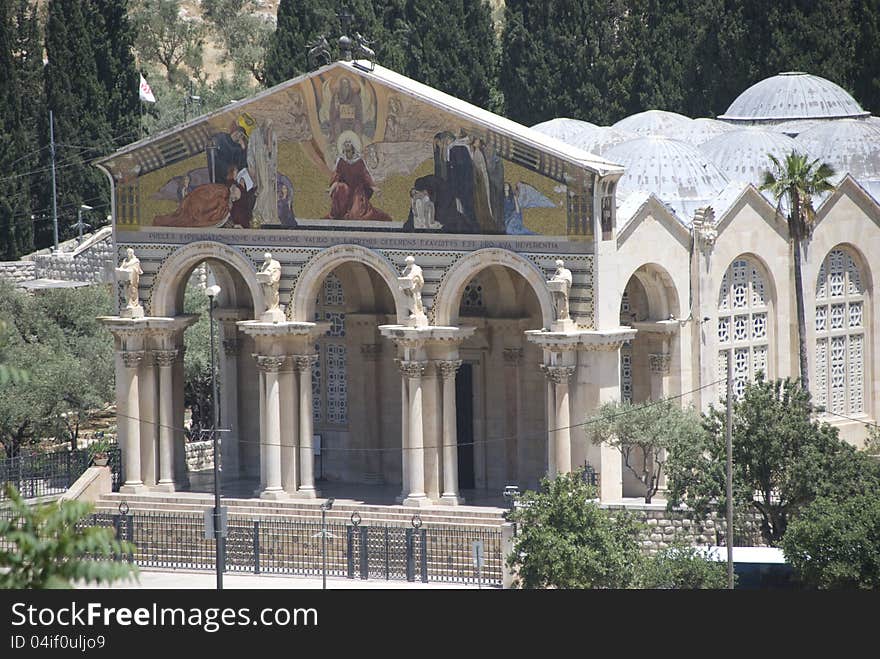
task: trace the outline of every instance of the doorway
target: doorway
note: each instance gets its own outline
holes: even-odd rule
[[[458,479],[459,490],[470,490],[475,488],[474,465],[473,381],[473,364],[464,362],[461,366],[456,377],[456,423],[458,450]]]

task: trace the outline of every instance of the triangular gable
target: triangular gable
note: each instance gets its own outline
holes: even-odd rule
[[[636,198],[631,194],[618,209],[618,217],[619,227],[617,235],[617,244],[618,250],[630,238],[637,228],[648,216],[652,216],[674,237],[685,246],[689,245],[690,237],[690,231],[672,211],[653,193],[645,193],[645,196]],[[628,218],[619,213],[623,207]],[[625,206],[630,206],[626,210]]]
[[[728,204],[726,209],[716,216],[715,226],[719,237],[727,230],[731,228],[735,219],[739,216],[741,209],[747,205],[751,207],[781,236],[787,238],[787,225],[784,219],[777,214],[776,209],[751,183],[743,185],[741,193],[735,197],[734,201]]]
[[[94,162],[112,175],[117,184],[118,227],[129,230],[153,226],[192,228],[235,226],[247,228],[317,226],[326,221],[349,222],[350,228],[422,229],[450,233],[571,235],[591,231],[592,200],[603,177],[618,178],[623,168],[378,66],[372,72],[350,62],[337,62],[125,148]],[[233,207],[228,221],[222,218],[224,205]]]
[[[863,211],[869,217],[880,226],[880,203],[853,177],[847,173],[831,193],[827,196],[816,210],[816,217],[815,224],[817,225],[827,217],[838,200],[845,196],[853,200]]]

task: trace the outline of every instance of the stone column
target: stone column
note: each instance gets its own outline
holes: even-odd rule
[[[557,474],[556,451],[556,438],[555,434],[556,420],[555,390],[554,385],[549,376],[545,365],[541,365],[541,369],[547,379],[545,399],[546,407],[547,441],[547,476],[554,479]]]
[[[570,473],[572,469],[571,458],[572,454],[571,441],[568,381],[575,370],[575,366],[554,366],[544,365],[542,369],[551,384],[552,383],[554,405],[553,423],[548,425],[554,436],[553,443],[555,451],[555,473],[551,472],[551,477],[557,474]],[[548,413],[550,408],[548,404]]]
[[[138,370],[140,364],[144,358],[144,351],[121,351],[121,357],[124,365],[123,374],[124,379],[122,391],[126,405],[125,417],[119,419],[119,431],[123,453],[123,459],[126,481],[119,491],[125,493],[137,493],[144,489],[141,471],[140,416]]]
[[[139,390],[141,469],[141,477],[145,486],[155,486],[157,482],[157,441],[159,426],[157,415],[157,389],[156,364],[152,351],[146,351],[140,366],[139,381]]]
[[[314,481],[313,426],[312,393],[312,369],[317,360],[317,355],[297,355],[292,358],[295,363],[299,378],[299,413],[300,481],[297,496],[305,498],[315,498],[317,494]]]
[[[221,433],[221,462],[224,474],[227,479],[238,477],[240,460],[239,451],[238,389],[238,360],[241,348],[241,339],[228,338],[222,340],[223,352],[222,375],[220,391],[220,427],[227,432]]]
[[[285,358],[279,374],[280,416],[280,431],[281,447],[280,452],[282,489],[288,493],[295,493],[297,488],[297,471],[296,438],[298,431],[298,408],[296,375],[291,358]]]
[[[265,395],[264,402],[265,408],[263,416],[265,423],[261,430],[261,454],[265,456],[265,485],[261,494],[261,498],[273,499],[284,498],[285,494],[282,488],[281,465],[280,401],[279,388],[279,370],[284,361],[284,357],[256,355],[257,364],[265,383]]]
[[[175,491],[174,480],[174,431],[175,427],[174,410],[174,394],[173,367],[177,358],[178,350],[154,350],[155,361],[159,369],[159,478],[156,490],[171,492]]]
[[[185,378],[184,357],[185,349],[182,334],[177,344],[177,357],[172,366],[173,382],[173,396],[172,407],[174,423],[173,438],[173,455],[175,482],[177,488],[189,486],[189,479],[185,453],[186,436],[184,431],[185,409],[184,403],[185,389]]]
[[[459,496],[458,467],[457,434],[456,395],[455,379],[456,373],[461,364],[461,360],[442,360],[437,362],[442,380],[442,460],[443,490],[440,503],[455,505],[462,503],[463,499]]]
[[[510,484],[517,483],[520,475],[521,453],[524,448],[520,446],[519,435],[521,430],[520,419],[521,410],[520,395],[521,382],[520,377],[520,368],[523,352],[522,348],[505,348],[503,352],[506,408],[505,441],[506,455],[506,483]]]
[[[649,355],[651,374],[651,395],[653,400],[660,400],[664,398],[669,394],[668,389],[668,377],[670,372],[671,356],[669,352],[663,352],[659,353],[653,353]],[[661,473],[659,485],[660,490],[666,490],[667,480],[667,475],[665,471]],[[661,458],[665,463],[665,451],[661,451]],[[653,469],[655,465],[651,464],[649,468]]]
[[[384,474],[382,466],[382,458],[379,425],[382,396],[381,391],[381,378],[379,368],[382,344],[362,344],[360,348],[363,370],[363,398],[365,410],[366,427],[363,429],[365,434],[365,480],[369,483],[384,483]]]
[[[411,489],[410,485],[409,454],[410,441],[409,430],[409,404],[408,379],[402,367],[403,362],[400,360],[396,360],[399,368],[401,369],[401,451],[400,455],[401,463],[402,485],[401,493],[398,499],[398,503],[402,503],[407,497]]]
[[[441,465],[442,426],[441,425],[442,417],[440,385],[437,367],[434,361],[428,361],[426,366],[422,384],[423,398],[422,417],[425,475],[425,489],[426,495],[432,502],[440,499],[442,485],[440,469]]]
[[[422,379],[427,363],[423,361],[400,361],[400,370],[406,377],[408,381],[408,432],[409,446],[406,452],[405,460],[409,477],[409,490],[403,505],[421,506],[428,503],[425,491],[425,464],[423,430]]]

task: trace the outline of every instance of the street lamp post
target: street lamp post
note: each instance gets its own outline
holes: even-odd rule
[[[215,350],[214,319],[214,312],[215,299],[221,290],[219,286],[213,285],[206,288],[206,293],[209,299],[210,349],[210,360],[212,391],[212,422],[214,489],[214,527],[216,558],[215,557],[217,590],[223,590],[224,552],[221,522],[220,485],[218,437],[219,404],[214,356]]]
[[[78,218],[77,225],[79,237],[78,242],[81,243],[83,239],[83,228],[87,227],[91,228],[91,226],[83,223],[82,216],[82,211],[88,211],[95,210],[91,206],[83,204],[79,207],[78,212]]]
[[[326,554],[326,540],[327,536],[326,523],[326,512],[331,509],[336,499],[331,497],[320,505],[322,524],[321,538],[322,552],[322,589],[326,590],[326,577],[327,573]]]

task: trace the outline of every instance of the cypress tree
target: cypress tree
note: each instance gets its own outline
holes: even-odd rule
[[[281,0],[278,8],[276,30],[272,37],[266,54],[265,73],[267,85],[272,86],[294,77],[307,70],[307,45],[319,34],[327,34],[333,10],[328,3],[317,0]]]
[[[92,36],[93,26],[87,24],[82,3],[51,0],[48,5],[45,44],[48,62],[44,68],[44,79],[47,115],[49,109],[54,111],[56,141],[59,145],[57,160],[57,196],[60,239],[73,235],[72,225],[80,205],[85,203],[97,207],[106,207],[109,203],[109,189],[104,175],[87,163],[93,158],[111,150],[111,129],[106,117],[108,102],[106,90],[99,80]],[[46,208],[52,208],[51,184],[48,174],[44,179],[42,199]],[[48,116],[42,118],[41,139],[44,145],[49,141]],[[44,167],[50,167],[48,148],[42,151]],[[51,240],[51,223],[47,222],[49,236]]]
[[[13,260],[32,248],[32,225],[29,212],[28,177],[21,174],[28,171],[26,145],[22,135],[20,88],[18,84],[16,68],[13,64],[13,40],[11,36],[11,1],[0,0],[0,121],[5,129],[0,134],[0,178],[5,179],[3,193],[0,197],[0,260]]]

